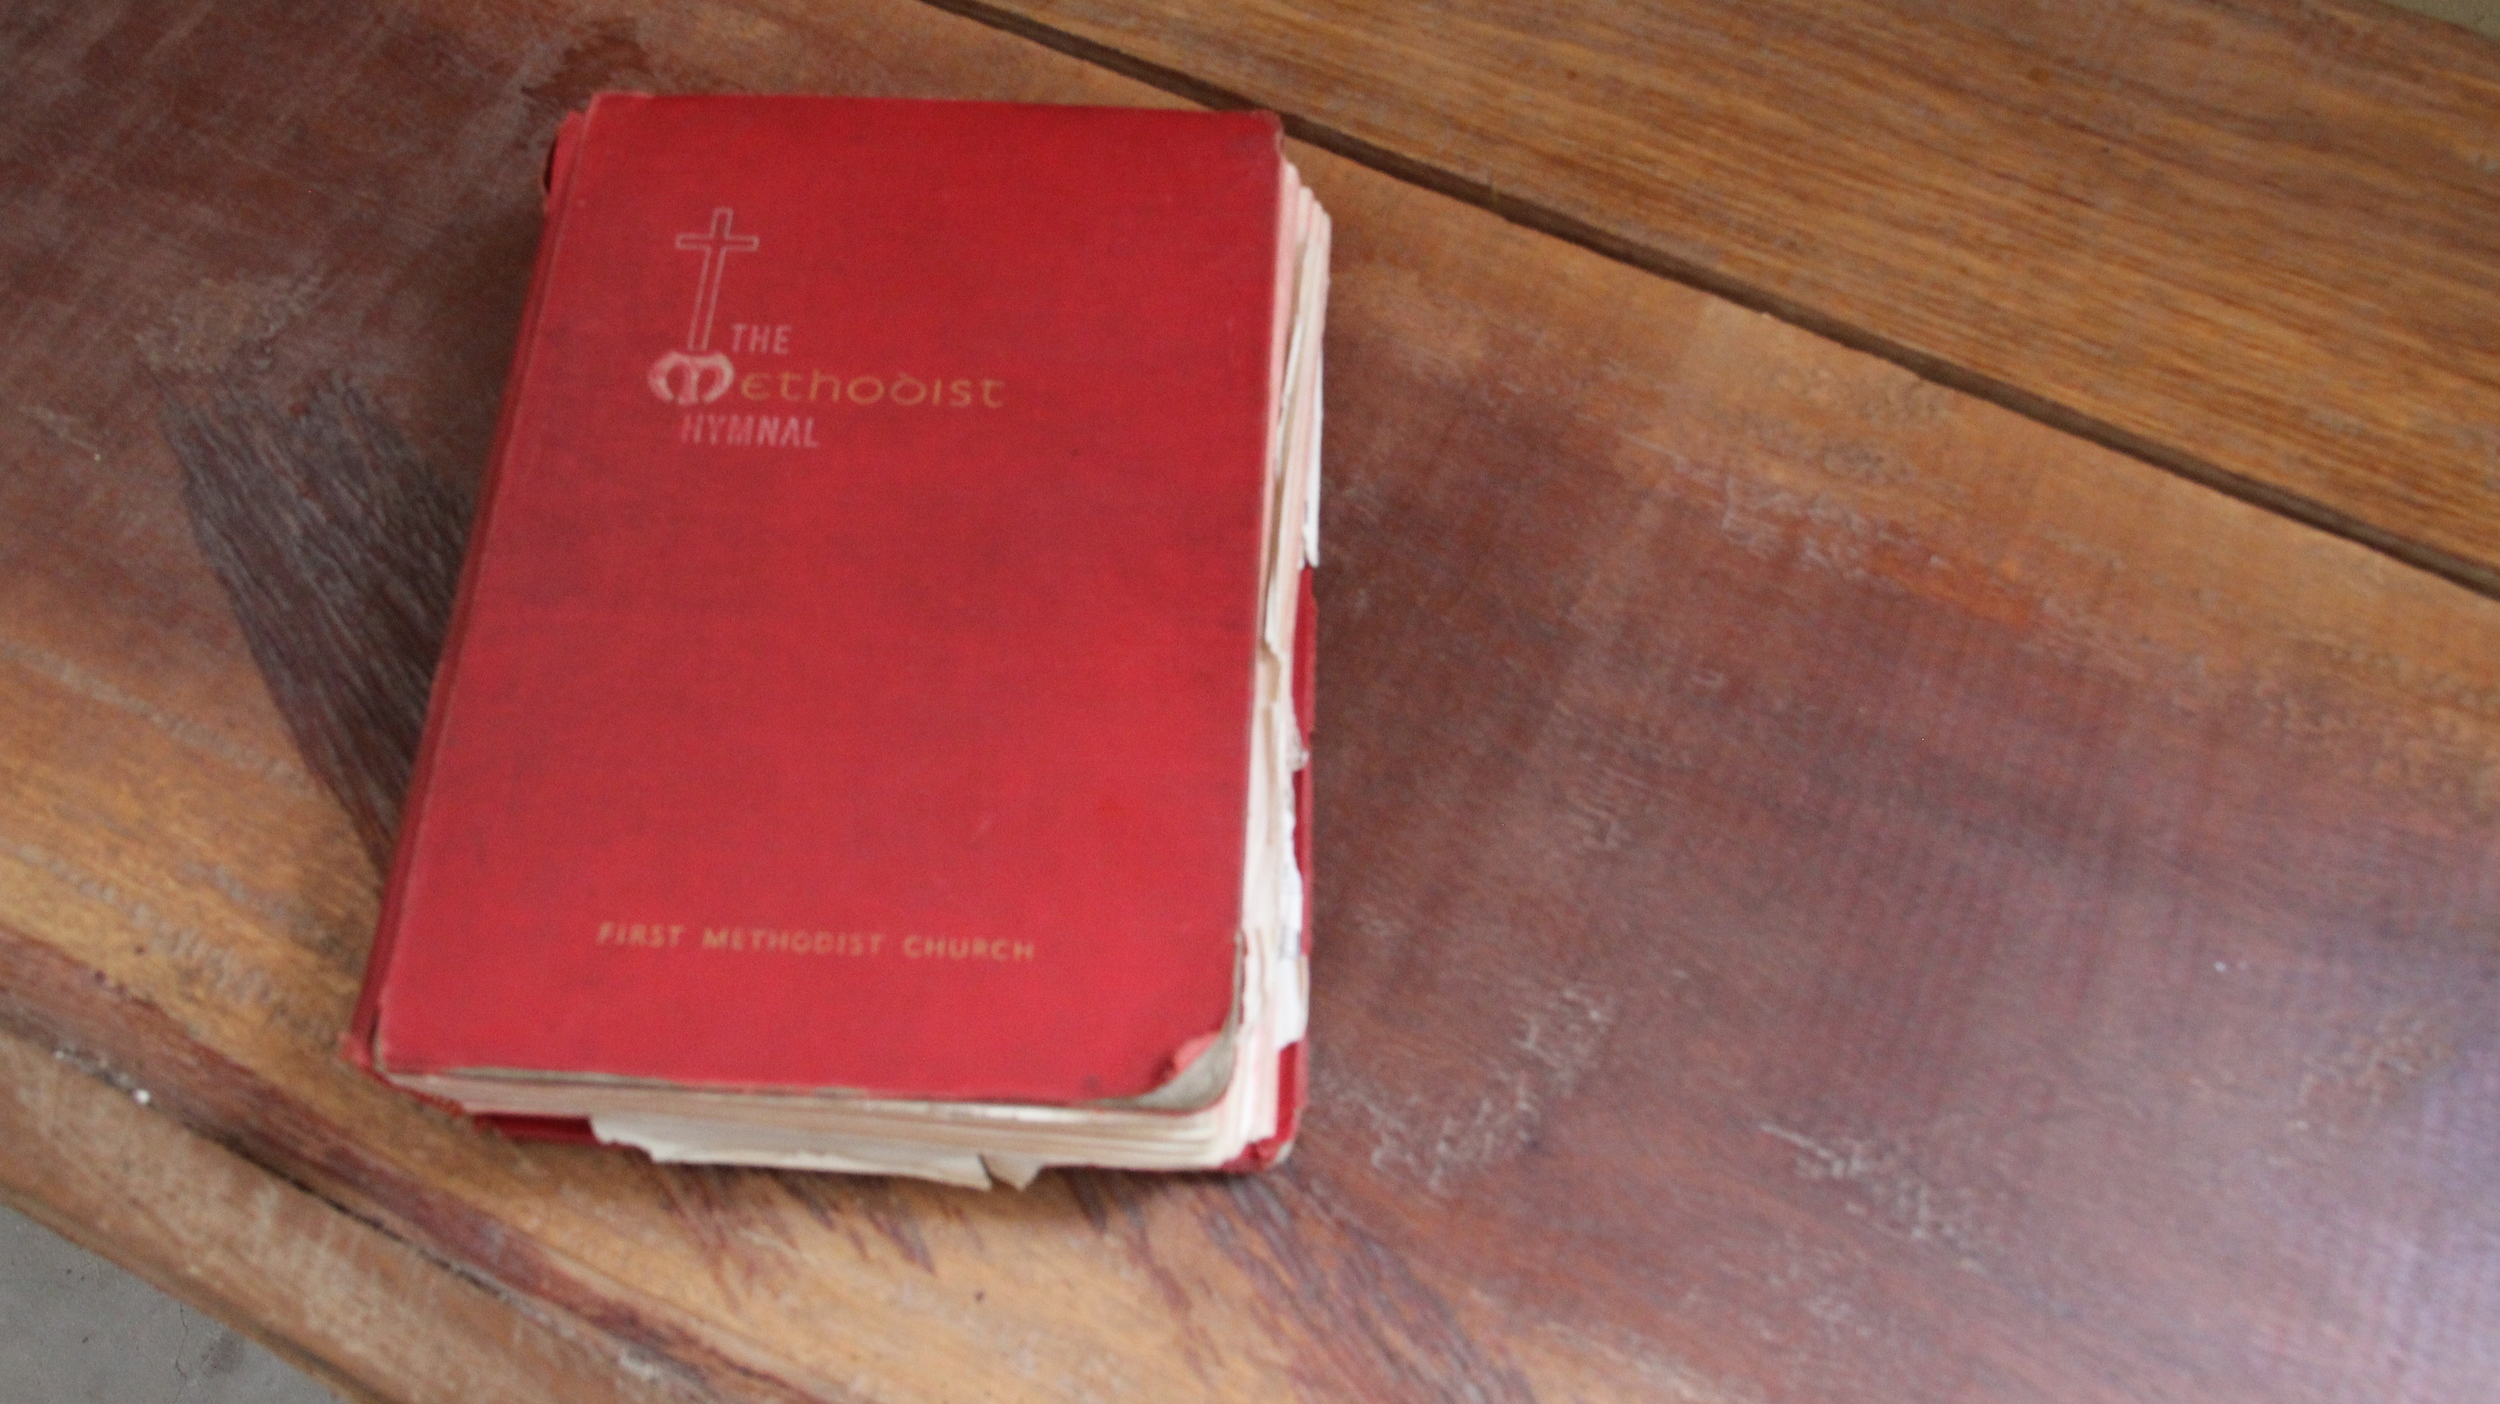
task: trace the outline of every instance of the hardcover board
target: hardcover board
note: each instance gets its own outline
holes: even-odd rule
[[[539,267],[353,1042],[386,1073],[506,1071],[716,1087],[1067,1103],[1138,1096],[1166,1082],[1226,1028],[1235,999],[1267,458],[1275,403],[1280,149],[1272,116],[803,98],[685,99],[604,96],[570,125],[555,154]]]

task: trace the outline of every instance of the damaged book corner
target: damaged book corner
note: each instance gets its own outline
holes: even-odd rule
[[[568,119],[555,144],[533,284],[348,1053],[380,1078],[516,1134],[634,1146],[660,1159],[1024,1184],[1048,1166],[1258,1170],[1290,1149],[1303,1091],[1320,366],[1330,224],[1287,162],[1272,115],[788,97],[617,96]]]

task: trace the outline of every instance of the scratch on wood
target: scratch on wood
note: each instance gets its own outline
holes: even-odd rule
[[[310,776],[290,759],[269,755],[237,744],[210,728],[132,694],[66,658],[21,640],[0,639],[0,656],[84,698],[138,718],[188,748],[211,757],[245,773],[263,778],[300,793],[312,793],[316,790]]]
[[[63,444],[85,455],[92,461],[100,462],[103,457],[102,449],[82,433],[78,421],[67,415],[41,406],[24,406],[21,412],[44,428]]]
[[[258,888],[220,863],[177,860],[172,870],[179,879],[208,887],[236,907],[262,919],[270,929],[285,933],[307,949],[328,958],[354,951],[361,957],[362,947],[371,934],[368,925],[343,925],[332,922],[311,904]]]
[[[1851,1201],[1851,1212],[1871,1215],[1881,1227],[1921,1244],[1933,1244],[1951,1253],[1964,1270],[1981,1271],[1983,1245],[1970,1221],[1965,1197],[1938,1188],[1911,1166],[1902,1147],[1857,1137],[1817,1137],[1765,1122],[1757,1130],[1796,1149],[1793,1171],[1802,1179],[1848,1185],[1861,1198]]]
[[[2413,1099],[2418,1089],[2455,1063],[2458,1040],[2448,1018],[2437,1010],[2419,1009],[2389,1013],[2370,1029],[2352,1034],[2332,1056],[2317,1061],[2301,1080],[2295,1100],[2299,1113],[2294,1129],[2351,1132],[2373,1124]]]
[[[86,899],[112,911],[142,938],[143,951],[166,964],[185,991],[210,1003],[255,1011],[301,1039],[320,1044],[335,1036],[335,1028],[295,1007],[277,982],[256,965],[240,961],[195,928],[174,921],[148,903],[84,871],[59,855],[19,840],[0,840],[0,852],[54,879]]]
[[[1432,1194],[1445,1194],[1486,1169],[1520,1155],[1532,1145],[1553,1105],[1570,1096],[1598,1059],[1616,1017],[1617,1001],[1611,994],[1567,984],[1527,1003],[1518,1016],[1518,1032],[1473,1093],[1456,1100],[1421,1094],[1396,1096],[1359,1078],[1324,1071],[1328,1097],[1363,1114],[1373,1136],[1372,1167],[1407,1175]]]
[[[319,289],[311,279],[241,278],[199,281],[184,294],[164,321],[138,336],[139,356],[150,368],[162,372],[197,373],[212,372],[239,355],[265,363],[265,348],[277,334],[311,307]]]

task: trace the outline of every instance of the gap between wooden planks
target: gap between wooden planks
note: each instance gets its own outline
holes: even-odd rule
[[[1407,7],[1277,0],[929,0],[1204,103],[1277,108],[1296,137],[1904,365],[1930,378],[2486,591],[2500,592],[2500,206],[2500,44],[2372,2],[2109,0],[2046,8],[2002,0],[1640,4],[1625,0]]]
[[[102,1069],[0,1032],[0,1198],[77,1242],[112,1258],[159,1288],[240,1327],[350,1399],[430,1404],[658,1403],[683,1397],[629,1372],[615,1343],[559,1331],[526,1308],[139,1103],[145,1088],[112,1086]]]

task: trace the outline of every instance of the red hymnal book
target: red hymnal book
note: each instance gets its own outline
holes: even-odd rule
[[[601,96],[556,142],[535,277],[350,1050],[379,1076],[525,1133],[588,1136],[674,1159],[1021,1181],[1054,1163],[1174,1169],[1265,1165],[1288,1147],[1299,1108],[1306,983],[1304,918],[1319,366],[1328,231],[1266,115],[810,98]]]

